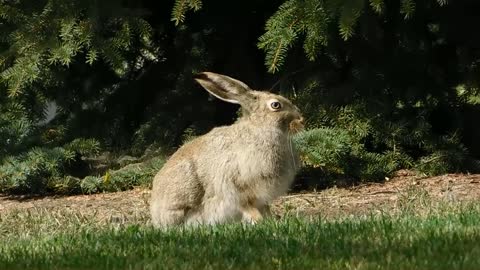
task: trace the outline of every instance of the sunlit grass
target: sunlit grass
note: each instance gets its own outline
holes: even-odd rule
[[[480,207],[474,204],[444,206],[430,213],[420,215],[411,209],[396,215],[386,213],[369,216],[353,216],[326,220],[319,218],[307,219],[288,217],[278,220],[266,221],[256,226],[228,225],[190,229],[177,228],[164,231],[156,230],[146,224],[146,220],[129,220],[125,223],[96,223],[87,217],[64,211],[52,212],[37,210],[0,215],[0,269],[195,269],[411,269],[480,269]]]

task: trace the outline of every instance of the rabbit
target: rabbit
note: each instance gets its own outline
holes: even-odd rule
[[[213,224],[233,222],[257,223],[269,214],[269,203],[278,196],[287,192],[299,168],[299,156],[291,141],[290,135],[303,129],[303,118],[298,108],[287,99],[279,95],[250,89],[245,83],[227,76],[210,72],[203,72],[194,76],[195,80],[212,95],[224,101],[240,105],[244,114],[230,126],[216,127],[209,132],[186,143],[171,156],[163,167],[154,177],[151,196],[150,209],[152,224],[156,227],[165,227],[175,225],[186,225]]]

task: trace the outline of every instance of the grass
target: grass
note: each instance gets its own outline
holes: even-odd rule
[[[172,229],[165,231],[156,230],[145,224],[146,220],[140,218],[121,223],[110,222],[96,223],[89,217],[62,210],[55,212],[40,209],[0,214],[0,269],[263,269],[476,269],[480,269],[480,206],[470,203],[437,207],[428,213],[420,214],[411,209],[400,214],[383,214],[367,216],[340,217],[334,219],[285,217],[278,221],[270,220],[255,226],[229,225],[191,229]]]

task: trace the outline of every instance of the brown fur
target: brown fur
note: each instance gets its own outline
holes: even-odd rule
[[[297,107],[283,97],[270,93],[251,90],[246,84],[229,77],[205,71],[195,78],[203,87],[215,96],[225,101],[240,104],[245,115],[232,125],[215,128],[208,133],[185,144],[172,156],[154,178],[151,202],[151,214],[153,224],[158,227],[183,224],[210,224],[234,221],[256,223],[269,213],[268,205],[273,199],[287,191],[298,169],[298,156],[290,140],[289,133],[301,128],[303,119]],[[272,110],[272,102],[280,102],[282,109]]]

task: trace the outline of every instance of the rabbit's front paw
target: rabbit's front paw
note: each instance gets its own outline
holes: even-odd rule
[[[249,224],[255,225],[263,219],[263,217],[259,210],[257,208],[253,207],[247,207],[249,208],[244,208],[242,211],[242,222]]]

